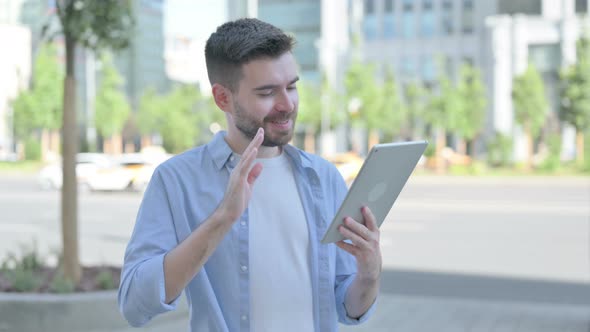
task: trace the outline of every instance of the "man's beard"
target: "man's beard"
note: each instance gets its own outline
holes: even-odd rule
[[[251,118],[243,108],[238,103],[234,103],[235,114],[233,118],[236,128],[242,132],[247,138],[252,139],[254,138],[257,132],[260,127],[264,128],[264,138],[262,144],[263,146],[270,147],[282,146],[286,144],[291,140],[297,113],[295,111],[287,113],[285,112],[280,112],[273,115],[265,117],[262,121],[257,121]],[[273,121],[289,120],[290,118],[292,122],[292,128],[272,137],[270,137],[274,133],[267,129],[266,125]]]

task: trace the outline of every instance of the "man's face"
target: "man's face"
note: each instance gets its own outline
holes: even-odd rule
[[[298,94],[295,83],[298,79],[295,61],[291,53],[288,52],[275,59],[265,58],[252,61],[242,66],[243,75],[239,85],[239,91],[234,95],[232,116],[233,122],[233,127],[230,123],[228,130],[233,131],[239,131],[241,135],[250,140],[253,139],[259,127],[263,127],[265,134],[263,145],[271,147],[285,145],[292,139],[298,108]]]

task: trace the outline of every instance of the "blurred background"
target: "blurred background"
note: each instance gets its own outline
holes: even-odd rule
[[[73,111],[76,115],[74,138],[77,143],[75,165],[79,196],[61,196],[79,204],[80,263],[120,267],[143,191],[158,164],[178,153],[205,142],[226,125],[223,114],[212,102],[204,56],[205,39],[223,22],[242,17],[256,17],[282,28],[298,40],[294,50],[301,75],[299,116],[292,145],[323,156],[335,164],[350,185],[370,148],[375,143],[424,139],[431,143],[383,226],[384,278],[380,309],[365,331],[432,331],[589,331],[590,313],[590,29],[589,0],[126,0],[124,25],[128,23],[126,42],[113,47],[96,47],[99,31],[68,53],[58,9],[68,3],[92,20],[91,1],[0,0],[0,100],[0,259],[5,256],[3,268],[17,268],[22,246],[33,247],[40,260],[58,267],[63,248],[59,199],[63,185],[62,154],[64,115],[64,77],[74,69]],[[24,292],[40,288],[33,282]],[[20,278],[0,278],[6,284]]]

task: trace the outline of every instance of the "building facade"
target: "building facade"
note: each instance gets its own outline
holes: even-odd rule
[[[204,52],[206,42],[210,35],[215,31],[216,27],[227,21],[243,17],[255,17],[257,10],[257,0],[202,0],[197,8],[194,3],[179,1],[174,8],[168,8],[165,19],[172,20],[180,20],[186,22],[181,24],[169,24],[165,36],[165,55],[166,71],[171,80],[186,84],[198,84],[203,94],[210,94],[210,86],[207,74]],[[206,7],[208,10],[198,10]]]
[[[16,149],[16,143],[14,139],[13,114],[13,110],[11,103],[18,95],[19,92],[27,88],[31,73],[31,50],[30,46],[31,40],[31,34],[29,29],[20,25],[12,25],[0,23],[0,45],[10,45],[10,52],[3,52],[0,56],[0,160],[12,160],[16,157],[15,153]]]
[[[575,43],[583,28],[583,15],[588,13],[588,0],[526,0],[518,1],[496,0],[490,1],[468,0],[349,0],[350,36],[360,36],[360,56],[364,62],[372,62],[393,68],[397,78],[401,85],[415,80],[428,87],[434,84],[441,71],[452,79],[457,78],[459,69],[463,63],[471,64],[480,69],[487,87],[488,107],[484,137],[489,137],[497,132],[515,137],[514,157],[516,161],[523,160],[526,154],[522,130],[515,124],[511,93],[513,77],[523,72],[529,62],[534,64],[542,73],[550,106],[550,117],[556,118],[558,110],[558,73],[561,68],[575,61]],[[564,157],[571,158],[573,140],[570,128],[563,131]]]

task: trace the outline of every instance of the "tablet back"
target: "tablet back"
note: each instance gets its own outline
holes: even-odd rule
[[[377,224],[380,226],[389,212],[428,144],[426,141],[413,141],[411,142],[377,144],[372,148],[359,173],[349,190],[347,195],[321,242],[325,244],[342,240],[342,236],[338,231],[338,226],[342,224],[344,217],[349,216],[359,222],[364,222],[360,209],[363,205],[367,205],[371,210],[376,218]]]

